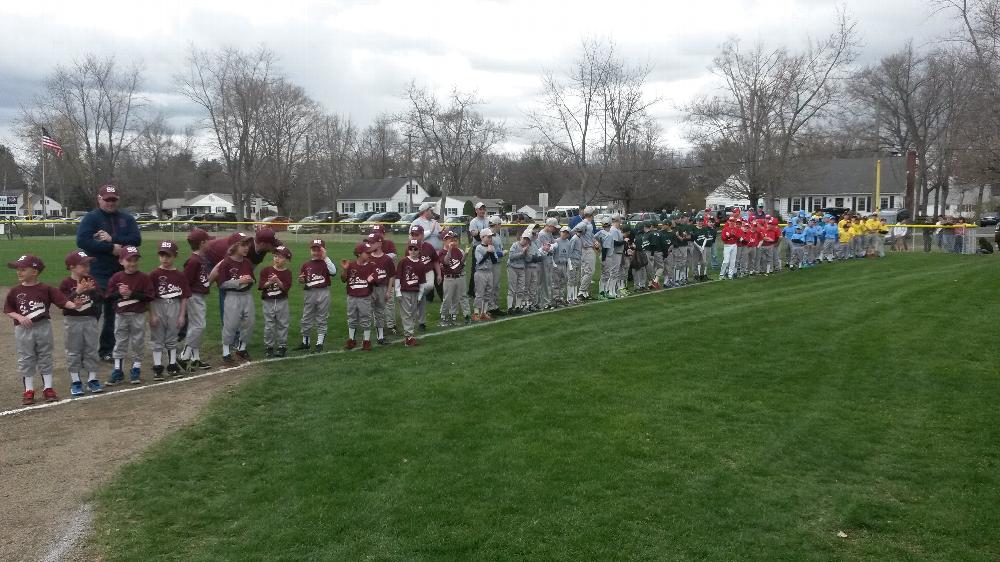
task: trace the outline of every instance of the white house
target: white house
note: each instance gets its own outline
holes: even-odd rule
[[[937,211],[935,211],[935,196],[929,197],[926,212],[927,216],[934,216],[938,214],[954,217],[978,218],[978,214],[981,210],[979,206],[981,200],[984,211],[992,208],[992,189],[990,185],[966,184],[959,184],[951,179],[947,199],[943,206],[938,199]],[[982,196],[980,201],[980,189],[982,187]]]
[[[486,214],[489,215],[499,214],[504,200],[483,198],[475,195],[449,195],[446,199],[444,207],[445,211],[444,216],[451,216],[462,215],[466,204],[470,202],[473,206],[478,202],[483,202],[486,206]],[[441,197],[427,197],[421,203],[430,203],[439,209]]]
[[[525,205],[515,211],[518,213],[521,213],[534,220],[539,220],[543,218],[542,214],[543,212],[542,208],[536,205]]]
[[[26,199],[24,192],[0,192],[0,216],[11,216],[18,215],[43,217],[43,206],[41,196],[29,192]],[[64,207],[57,201],[46,195],[44,208],[49,217],[64,217]]]
[[[165,198],[161,204],[164,213],[163,219],[171,218],[182,215],[235,212],[235,208],[230,194],[222,193],[196,194],[192,192],[186,192],[189,197],[185,198]],[[252,196],[248,198],[250,212],[247,218],[258,219],[276,214],[279,209],[259,196]],[[156,213],[155,205],[149,208],[149,212]]]
[[[340,194],[337,201],[338,211],[342,213],[373,212],[381,212],[392,211],[401,213],[414,212],[428,195],[415,178],[399,177],[370,179],[357,179]]]

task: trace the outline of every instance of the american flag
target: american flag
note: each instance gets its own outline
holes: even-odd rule
[[[62,157],[63,150],[60,144],[53,138],[49,134],[47,130],[43,127],[41,130],[42,132],[41,139],[41,143],[43,147],[53,151],[58,159]]]

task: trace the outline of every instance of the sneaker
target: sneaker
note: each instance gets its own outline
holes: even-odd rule
[[[301,343],[295,348],[293,349],[296,351],[306,351],[310,350],[310,345],[308,341],[305,341]]]
[[[212,366],[198,359],[191,361],[190,366],[190,371],[201,370],[208,370]]]
[[[22,405],[30,405],[34,404],[34,396],[35,394],[33,390],[27,390],[23,392],[22,401]]]
[[[94,379],[88,381],[87,385],[88,389],[91,393],[100,393],[104,390],[102,385],[99,380]]]
[[[447,320],[440,320],[438,326],[441,328],[446,328],[451,326],[450,322]]]
[[[470,324],[472,320],[470,316],[465,316],[464,319],[464,324],[466,324],[466,325]]]
[[[275,357],[281,358],[286,357],[287,353],[287,347],[285,346],[279,346],[276,351],[275,353]]]
[[[371,343],[370,340],[364,340],[362,346],[362,350],[365,351],[371,351],[372,349]]]
[[[233,366],[237,364],[237,362],[235,358],[234,358],[232,354],[227,354],[229,355],[224,355],[222,358],[223,364],[227,366]]]
[[[114,386],[124,381],[124,372],[120,369],[114,369],[111,374],[109,380],[105,384],[108,386]]]
[[[481,315],[480,319],[483,321],[488,321],[492,320],[492,316],[488,313],[485,313]]]
[[[387,346],[392,344],[387,340],[388,339],[383,338],[382,339],[378,339],[376,343],[382,346]]]
[[[266,358],[270,358],[274,357],[274,349],[271,347],[266,347],[264,353],[264,354]]]
[[[236,352],[236,356],[242,361],[247,362],[251,361],[251,358],[247,350],[239,350]]]
[[[71,397],[77,397],[82,396],[85,394],[82,382],[80,381],[76,381],[71,383]]]
[[[419,343],[414,337],[410,336],[405,339],[405,346],[412,347],[417,346],[420,344]]]
[[[129,379],[130,384],[141,384],[141,371],[139,367],[134,367],[130,370]]]
[[[187,371],[189,370],[189,366],[191,362],[191,360],[187,359],[178,358],[177,363],[182,370]]]
[[[182,372],[180,366],[176,364],[169,364],[166,370],[169,375],[175,377],[180,376]]]
[[[348,339],[345,345],[345,349],[350,350],[355,348],[356,346],[356,341],[353,339]]]
[[[60,400],[52,387],[43,389],[43,397],[46,402],[54,402]]]
[[[481,317],[478,313],[474,313],[473,315],[472,313],[471,320],[472,322],[476,322],[480,321]],[[411,338],[407,338],[408,341]]]
[[[425,323],[421,323],[420,325],[419,323],[419,329],[421,332],[425,332],[427,331],[427,327]]]
[[[164,367],[161,365],[154,365],[153,368],[154,374],[153,381],[160,381],[164,380],[163,371],[164,373]]]
[[[320,353],[324,351],[324,344],[322,343],[318,343],[315,345],[314,352],[316,353]]]

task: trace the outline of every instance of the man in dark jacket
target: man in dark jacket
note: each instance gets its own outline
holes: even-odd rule
[[[125,246],[141,246],[141,234],[134,216],[118,211],[121,189],[113,185],[105,185],[100,187],[98,195],[99,208],[89,212],[80,222],[77,233],[77,246],[95,259],[91,266],[91,274],[102,293],[106,291],[108,282],[113,274],[122,269],[119,260]],[[114,325],[115,319],[113,301],[108,299],[104,301],[102,315],[104,319],[100,338],[99,353],[102,360],[110,361],[114,342]]]

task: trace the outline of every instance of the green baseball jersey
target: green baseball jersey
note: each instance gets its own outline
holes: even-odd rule
[[[713,246],[717,236],[717,232],[715,228],[710,226],[703,226],[696,229],[695,243],[700,246],[705,247],[711,247]]]
[[[678,247],[685,247],[693,237],[692,235],[691,225],[679,224],[674,227],[676,243],[674,244]]]

